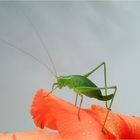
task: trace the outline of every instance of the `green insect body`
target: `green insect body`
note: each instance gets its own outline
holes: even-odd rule
[[[107,63],[103,62],[91,71],[84,75],[76,75],[62,76],[56,77],[57,81],[53,84],[52,89],[47,96],[53,91],[57,88],[62,89],[63,87],[67,87],[73,90],[76,94],[75,106],[77,103],[78,94],[81,98],[81,99],[78,111],[78,118],[80,121],[80,111],[83,99],[83,95],[87,96],[91,98],[95,98],[102,101],[106,101],[106,106],[108,110],[102,127],[102,131],[104,132],[104,128],[109,114],[109,112],[111,109],[112,104],[114,97],[116,93],[117,87],[115,86],[107,86],[106,69],[106,64]],[[104,66],[104,80],[105,86],[103,87],[98,87],[87,77],[89,76],[101,67],[102,66]],[[109,89],[114,89],[114,92],[111,94],[107,95],[107,90]],[[102,95],[102,94],[101,90],[105,90],[105,95]],[[110,104],[108,107],[107,101],[108,101],[111,100]]]
[[[98,87],[90,80],[85,76],[77,75],[72,75],[68,76],[61,76],[57,78],[57,83],[53,83],[60,89],[64,87],[68,87],[78,94],[82,94],[91,98],[95,98],[99,100],[106,101],[112,99],[112,98],[114,94],[109,95],[107,96],[103,96],[100,89],[98,89]]]

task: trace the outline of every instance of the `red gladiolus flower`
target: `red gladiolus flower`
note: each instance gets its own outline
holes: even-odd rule
[[[36,125],[37,126],[41,128],[47,127],[54,130],[58,130],[58,134],[60,135],[63,140],[83,140],[104,139],[136,139],[140,138],[140,118],[118,114],[116,114],[110,111],[109,116],[107,122],[105,126],[105,135],[101,130],[103,123],[107,110],[107,109],[101,107],[96,105],[91,106],[91,108],[87,109],[81,109],[80,114],[80,120],[78,120],[77,114],[78,108],[72,104],[69,103],[50,94],[50,95],[46,97],[44,96],[48,94],[48,92],[43,89],[41,89],[36,94],[31,107],[31,113],[33,117],[34,121]]]
[[[74,105],[67,102],[52,95],[46,97],[44,96],[48,94],[48,92],[43,89],[42,89],[37,92],[37,93],[34,98],[31,108],[31,113],[33,117],[35,123],[38,127],[42,128],[47,127],[54,130],[58,130],[58,132],[48,132],[45,130],[38,130],[30,132],[26,132],[11,134],[0,134],[0,140],[83,140],[106,139],[140,139],[140,118],[129,116],[124,115],[120,114],[116,114],[110,111],[109,116],[107,122],[105,126],[105,134],[101,131],[104,120],[107,111],[108,110],[104,108],[97,105],[92,105],[91,108],[87,109],[81,109],[80,116],[80,120],[78,120],[77,111],[78,111],[78,107],[74,106]]]

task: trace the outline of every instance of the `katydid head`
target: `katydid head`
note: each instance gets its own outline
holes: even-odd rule
[[[53,84],[55,85],[59,88],[61,89],[62,87],[66,86],[69,81],[70,77],[68,76],[61,76],[57,77],[57,82]]]

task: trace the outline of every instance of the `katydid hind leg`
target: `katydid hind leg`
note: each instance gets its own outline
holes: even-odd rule
[[[85,93],[88,92],[94,92],[92,93],[96,95],[93,96],[99,99],[100,100],[105,101],[109,98],[106,98],[110,95],[105,96],[102,96],[103,98],[104,99],[100,98],[97,97],[101,97],[94,93],[96,92],[93,91],[100,90],[105,90],[106,88],[109,89],[114,89],[114,90],[113,94],[110,94],[114,96],[110,96],[112,97],[111,100],[109,107],[107,108],[108,110],[105,117],[102,128],[102,132],[104,132],[104,129],[108,116],[111,109],[112,104],[114,99],[115,93],[116,95],[117,87],[115,86],[112,86],[108,87],[77,87],[76,89],[79,93],[83,94],[82,93],[86,95]],[[78,112],[80,112],[79,110]],[[80,106],[81,108],[81,105]]]
[[[90,75],[100,68],[102,66],[104,66],[104,78],[105,90],[105,94],[107,97],[107,79],[106,68],[106,64],[107,63],[103,62],[100,64],[91,71],[84,75],[86,77],[90,76]],[[106,100],[106,108],[108,108],[108,105]]]
[[[95,92],[101,90],[105,90],[107,88],[108,90],[111,89],[115,89],[116,86],[108,86],[110,87],[77,87],[73,90],[77,93],[78,93],[82,94],[91,98],[95,98],[102,101],[107,101],[112,99],[114,94],[110,94],[106,96],[107,95],[102,96],[104,95],[100,94],[100,92]]]
[[[109,116],[109,112],[110,112],[113,101],[117,90],[117,87],[115,85],[114,90],[114,94],[113,92],[114,95],[110,103],[108,110],[106,114],[102,128],[102,132],[104,132],[104,128],[108,117]]]

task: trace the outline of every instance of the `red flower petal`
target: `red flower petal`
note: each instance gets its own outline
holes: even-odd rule
[[[0,134],[0,140],[61,140],[60,136],[58,135],[60,134],[54,133],[48,133],[47,131],[43,130],[38,130],[34,131],[28,132],[23,132],[12,134]]]
[[[44,140],[51,140],[51,137],[47,131],[43,130],[37,130],[39,131],[26,132],[16,133],[15,136],[15,140],[39,140],[37,139]]]
[[[51,112],[51,108],[47,108],[46,109],[46,104],[47,102],[43,102],[45,101],[45,97],[44,97],[46,94],[45,90],[41,89],[41,90],[37,92],[39,93],[35,96],[32,104],[31,113],[33,117],[35,123],[38,127],[43,128],[44,128],[45,125],[48,124],[48,127],[52,129],[57,129],[55,119],[53,116],[54,114],[51,113],[50,110]],[[48,112],[50,112],[50,113],[47,113],[46,114],[46,110],[47,109]],[[53,104],[53,102],[51,103],[50,101],[50,104]],[[37,105],[37,109],[36,107]]]
[[[123,118],[123,120],[125,123],[128,129],[128,137],[126,138],[133,139],[131,138],[136,139],[140,139],[140,118],[130,116],[120,115],[122,114],[119,115],[122,120]]]
[[[110,111],[109,114],[105,127],[107,131],[108,130],[116,139],[123,139],[128,138],[128,129],[126,125],[122,119],[116,114]],[[95,117],[97,121],[103,125],[104,120],[107,112],[107,109],[96,105],[94,105],[91,107],[92,113],[93,111],[93,116]]]
[[[13,136],[14,138],[13,134],[0,134],[0,140],[14,140],[14,139]]]
[[[75,107],[74,105],[67,102],[54,96],[50,95],[47,97],[45,98],[43,97],[49,93],[42,89],[38,91],[34,99],[31,109],[31,113],[34,119],[35,124],[40,127],[42,128],[45,126],[53,129],[57,129],[64,140],[65,139],[76,139],[83,140],[87,139],[89,140],[94,138],[95,139],[103,138],[107,138],[111,136],[111,138],[115,138],[110,134],[110,136],[106,135],[101,132],[102,124],[98,123],[94,117],[93,117],[88,113],[85,110],[81,109],[80,114],[80,120],[79,122],[77,114],[78,110],[78,107]]]
[[[78,107],[54,96],[50,95],[49,96],[44,98],[44,96],[48,94],[49,93],[42,89],[40,90],[39,90],[35,96],[31,109],[31,113],[34,119],[35,124],[40,127],[43,128],[45,126],[52,129],[57,129],[64,140],[69,140],[73,139],[76,140],[89,140],[106,138],[113,139],[140,138],[139,131],[140,133],[140,119],[135,119],[133,116],[133,119],[127,117],[123,115],[119,115],[112,112],[109,113],[109,116],[107,122],[105,126],[105,130],[106,134],[103,134],[101,131],[102,126],[104,121],[107,110],[99,106],[95,105],[93,106],[89,109],[81,109],[80,114],[80,120],[79,122],[77,114],[78,110]],[[131,129],[130,128],[132,127],[135,126],[135,128]]]
[[[52,133],[54,132],[50,133],[49,133],[51,137],[51,140],[62,140],[62,139],[58,133]]]

